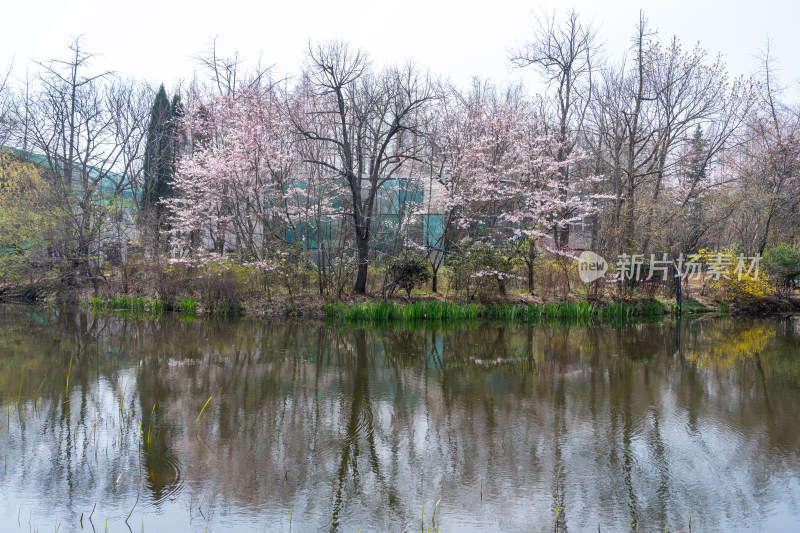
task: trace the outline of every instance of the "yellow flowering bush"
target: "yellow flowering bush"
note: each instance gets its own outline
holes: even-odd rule
[[[705,248],[698,251],[699,261],[703,266],[703,281],[704,287],[708,288],[718,301],[726,302],[749,303],[766,298],[774,294],[776,289],[764,273],[757,268],[752,259],[741,255],[735,255],[727,250],[714,250]]]

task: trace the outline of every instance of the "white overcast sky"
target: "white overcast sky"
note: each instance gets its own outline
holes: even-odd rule
[[[297,73],[308,40],[344,39],[367,50],[376,64],[405,62],[409,59],[464,86],[475,75],[502,83],[523,80],[531,87],[534,76],[507,67],[507,50],[524,41],[535,24],[535,15],[575,7],[582,16],[598,25],[607,56],[619,59],[628,47],[641,10],[664,42],[676,34],[687,49],[698,42],[712,54],[721,53],[732,74],[751,74],[757,69],[757,57],[769,38],[782,83],[788,86],[800,82],[800,0],[637,0],[584,0],[571,2],[494,0],[396,0],[391,2],[343,0],[272,1],[206,0],[183,1],[159,0],[121,1],[78,0],[10,2],[3,6],[0,39],[0,68],[14,60],[16,76],[22,76],[29,61],[65,57],[71,37],[83,34],[86,50],[99,54],[95,66],[170,86],[180,79],[190,79],[197,65],[192,56],[206,50],[212,36],[218,36],[218,47],[224,55],[237,50],[242,57],[272,65],[277,76]]]

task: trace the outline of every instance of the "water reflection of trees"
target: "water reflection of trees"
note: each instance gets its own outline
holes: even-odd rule
[[[201,493],[211,507],[294,510],[296,521],[376,530],[388,524],[418,525],[423,503],[428,513],[437,497],[444,496],[438,515],[447,524],[472,523],[505,529],[551,523],[557,506],[567,525],[578,531],[594,525],[599,517],[610,528],[683,523],[691,508],[694,522],[716,527],[759,514],[787,485],[780,482],[797,473],[798,431],[792,420],[798,408],[795,328],[785,322],[704,321],[634,325],[623,328],[553,326],[520,330],[494,325],[463,329],[352,329],[321,325],[155,321],[100,317],[66,311],[44,313],[40,324],[26,312],[2,308],[0,379],[5,391],[15,391],[24,369],[23,394],[29,398],[44,375],[59,376],[45,381],[43,392],[49,399],[38,415],[49,431],[23,437],[46,442],[54,450],[54,466],[30,465],[25,480],[35,486],[38,478],[59,476],[69,480],[63,491],[78,493],[88,485],[124,492],[112,480],[134,469],[139,452],[130,436],[123,440],[125,459],[92,465],[64,441],[88,439],[93,402],[109,397],[125,375],[143,427],[157,427],[158,439],[142,451],[143,484],[158,507],[170,509],[171,498]],[[68,407],[58,400],[69,358],[74,357],[75,395]],[[201,451],[194,428],[198,412],[211,394],[216,405],[199,429],[207,448]],[[756,348],[734,353],[723,346],[750,335]],[[53,488],[40,480],[43,494]]]

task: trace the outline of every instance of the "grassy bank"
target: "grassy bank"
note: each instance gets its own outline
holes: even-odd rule
[[[192,316],[205,315],[224,316],[235,314],[273,318],[326,318],[347,323],[452,323],[486,321],[529,324],[556,322],[587,324],[596,322],[613,323],[661,317],[668,313],[666,306],[658,300],[642,300],[595,302],[589,301],[569,301],[542,303],[464,303],[455,301],[430,299],[408,302],[388,301],[379,299],[356,302],[325,303],[321,300],[254,302],[238,306],[221,305],[213,309],[201,308],[193,298],[181,298],[173,304],[154,298],[122,296],[97,296],[81,300],[79,306],[94,313],[113,313],[146,318],[157,318],[172,312]]]
[[[243,304],[233,304],[223,301],[213,308],[201,308],[196,300],[190,297],[183,297],[172,303],[159,299],[144,297],[120,296],[95,296],[80,300],[80,306],[94,313],[115,312],[137,316],[147,316],[156,317],[161,316],[168,312],[175,312],[188,315],[206,314],[220,316],[226,316],[230,314],[242,314],[244,310]]]
[[[395,322],[438,321],[443,322],[483,320],[516,323],[571,322],[580,323],[603,322],[615,322],[660,317],[666,315],[666,306],[658,300],[624,302],[620,301],[612,301],[604,303],[584,301],[572,302],[556,302],[541,304],[520,304],[498,303],[483,304],[430,300],[407,303],[398,303],[379,300],[378,301],[346,305],[341,302],[325,305],[326,316],[345,322]]]
[[[382,323],[492,321],[512,323],[536,323],[560,321],[573,323],[633,321],[669,315],[679,315],[674,299],[643,294],[628,295],[625,299],[609,296],[588,300],[586,294],[553,295],[550,301],[540,293],[537,299],[519,291],[500,298],[467,300],[456,295],[434,294],[424,290],[414,290],[411,298],[397,295],[387,300],[380,299],[378,292],[359,294],[345,292],[335,304],[325,296],[318,294],[286,294],[273,289],[271,296],[255,292],[244,294],[230,293],[221,298],[201,298],[191,286],[168,299],[159,298],[155,291],[127,294],[112,286],[104,287],[96,296],[91,286],[62,287],[52,282],[0,288],[0,301],[43,301],[53,304],[78,305],[94,313],[106,313],[147,318],[155,318],[174,312],[186,316],[244,316],[277,320],[298,318],[311,319],[332,319],[337,321]],[[775,294],[747,304],[714,301],[711,296],[684,299],[681,314],[716,313],[723,315],[767,316],[800,312],[800,293]]]

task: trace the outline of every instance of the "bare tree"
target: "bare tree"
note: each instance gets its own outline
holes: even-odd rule
[[[110,240],[109,226],[111,215],[127,197],[131,202],[135,195],[134,182],[140,169],[147,115],[147,90],[135,82],[123,82],[110,72],[87,74],[93,55],[85,52],[78,37],[70,46],[71,58],[64,60],[52,60],[42,64],[43,70],[37,81],[35,96],[28,101],[24,112],[29,123],[29,135],[32,148],[44,156],[50,180],[59,196],[64,212],[68,214],[68,227],[58,251],[70,264],[72,273],[82,272],[96,284],[99,268],[99,256],[104,242]]]
[[[202,65],[214,91],[220,96],[229,97],[234,97],[240,90],[253,89],[261,85],[268,75],[270,68],[261,66],[260,58],[255,68],[251,70],[243,68],[245,61],[240,57],[238,51],[231,57],[221,56],[218,51],[217,36],[211,40],[208,50],[204,54],[194,57]]]
[[[326,157],[307,161],[327,169],[344,182],[349,192],[358,266],[354,291],[364,293],[366,288],[372,230],[378,193],[388,180],[396,178],[399,171],[410,161],[419,159],[424,146],[416,140],[423,132],[423,110],[434,97],[434,92],[427,76],[419,74],[414,67],[390,68],[378,73],[372,72],[365,53],[351,50],[347,43],[333,42],[328,44],[309,47],[306,77],[310,86],[308,107],[302,116],[294,115],[293,120],[303,137],[326,146]]]
[[[722,62],[711,57],[698,46],[685,53],[677,39],[673,38],[667,47],[661,46],[648,29],[644,18],[640,18],[630,54],[620,66],[608,66],[601,71],[587,119],[586,144],[593,154],[598,174],[604,174],[610,202],[602,217],[605,227],[601,239],[610,252],[632,251],[647,253],[654,242],[672,248],[674,252],[686,251],[683,246],[693,247],[708,230],[708,224],[730,215],[730,209],[717,210],[706,219],[703,205],[719,186],[718,160],[726,148],[732,148],[752,105],[752,98],[748,80],[741,78],[730,80]],[[689,231],[682,225],[697,224],[696,231]]]
[[[12,134],[15,126],[15,122],[13,118],[14,102],[13,95],[10,84],[10,79],[13,68],[13,62],[6,67],[5,72],[0,71],[0,146],[6,146]]]
[[[650,34],[644,17],[640,19],[633,42],[633,60],[626,59],[620,66],[607,66],[603,71],[602,79],[595,87],[589,120],[590,126],[586,134],[587,146],[594,153],[599,171],[607,176],[608,190],[612,206],[605,211],[606,245],[612,251],[632,248],[636,242],[635,227],[636,199],[640,185],[653,174],[656,163],[657,147],[657,119],[655,108],[658,88],[648,83]]]
[[[717,185],[710,179],[712,164],[720,153],[730,142],[748,115],[752,100],[747,81],[742,78],[730,82],[723,63],[718,58],[712,62],[707,61],[707,52],[697,46],[687,54],[683,52],[677,38],[673,39],[666,49],[651,48],[648,72],[649,84],[654,88],[657,135],[656,136],[653,174],[649,189],[649,206],[643,215],[642,225],[646,228],[662,228],[698,198]],[[662,192],[667,185],[675,185],[674,177],[681,175],[682,190],[680,196],[673,195],[676,202],[660,202]],[[648,230],[643,237],[641,250],[646,250],[654,232]],[[677,203],[677,209],[662,209],[671,203]],[[655,212],[659,207],[663,214],[659,220]]]
[[[740,180],[741,205],[745,209],[740,215],[740,229],[745,249],[751,252],[763,253],[776,226],[795,231],[800,204],[800,111],[786,104],[781,98],[782,88],[776,78],[769,42],[762,58],[761,79],[757,87],[757,103],[755,111],[749,119],[741,148],[741,155],[736,165]]]

